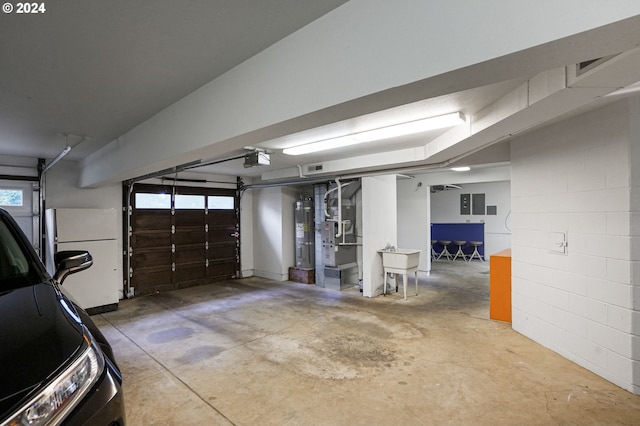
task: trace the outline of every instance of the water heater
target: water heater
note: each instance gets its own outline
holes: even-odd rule
[[[301,268],[315,268],[315,250],[314,215],[313,200],[302,200],[296,202],[295,209],[296,245],[296,267]]]

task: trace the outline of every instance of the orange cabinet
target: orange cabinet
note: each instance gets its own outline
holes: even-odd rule
[[[490,318],[497,320],[508,322],[512,322],[511,285],[511,249],[507,249],[490,256]]]

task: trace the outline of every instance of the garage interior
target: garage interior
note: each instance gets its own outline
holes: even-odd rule
[[[108,339],[114,344],[126,379],[127,417],[132,424],[483,424],[634,424],[640,409],[638,398],[513,331],[508,323],[489,320],[487,263],[436,261],[430,278],[420,280],[418,296],[405,303],[400,292],[372,299],[362,298],[356,287],[344,291],[326,290],[310,284],[271,281],[253,277],[131,299],[118,310],[94,317]]]
[[[640,5],[624,1],[594,2],[588,14],[577,0],[551,5],[501,1],[479,5],[432,2],[307,1],[211,2],[185,5],[147,0],[138,2],[58,2],[31,16],[4,13],[0,20],[0,205],[15,217],[44,260],[63,247],[92,248],[94,267],[65,281],[64,288],[88,311],[111,341],[124,374],[129,424],[521,424],[635,424],[640,418],[640,254],[639,225]],[[508,321],[491,316],[491,257],[509,250]],[[404,251],[419,252],[416,263],[393,269],[386,259]],[[459,248],[467,261],[440,256],[446,246],[453,256]],[[476,248],[481,259],[468,259]],[[426,129],[435,119],[441,127]]]

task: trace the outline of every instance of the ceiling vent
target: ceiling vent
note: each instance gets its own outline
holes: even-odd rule
[[[605,63],[616,55],[612,55],[604,57],[585,61],[576,64],[576,77],[581,75],[594,69]]]
[[[312,164],[306,165],[304,167],[304,173],[307,175],[320,174],[325,172],[325,168],[324,164],[320,163],[316,164]]]
[[[443,191],[455,189],[461,189],[461,185],[450,184],[446,184],[444,185],[432,185],[430,188],[430,192],[433,193],[437,193]]]

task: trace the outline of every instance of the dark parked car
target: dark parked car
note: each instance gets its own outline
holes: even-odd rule
[[[84,251],[72,251],[56,253],[55,260],[57,271],[52,279],[19,227],[6,211],[0,209],[0,426],[29,425],[124,425],[124,408],[121,373],[114,359],[111,347],[88,315],[61,292],[59,283],[68,275],[88,268],[93,263],[90,254]]]

